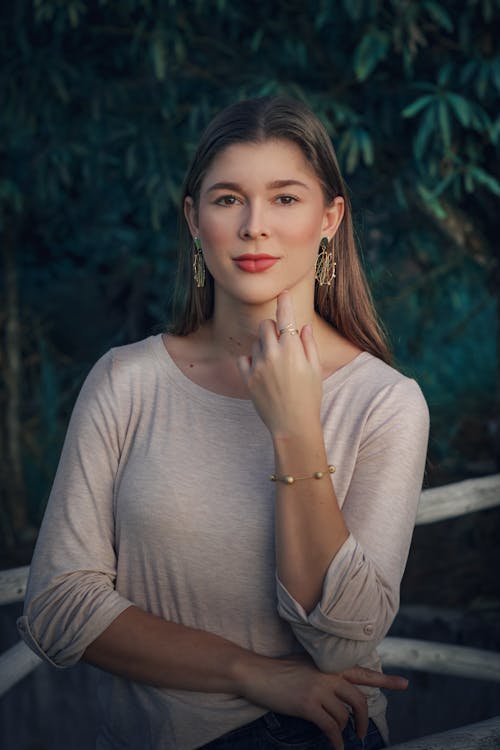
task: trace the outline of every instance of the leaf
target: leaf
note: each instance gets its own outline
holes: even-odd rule
[[[438,70],[437,80],[439,87],[444,87],[448,85],[451,77],[452,69],[452,65],[449,63],[447,63]]]
[[[372,140],[369,134],[366,130],[359,129],[358,133],[359,135],[359,142],[360,142],[363,159],[366,166],[370,166],[373,165],[374,159],[374,153]]]
[[[437,199],[433,195],[432,191],[430,191],[421,183],[417,185],[417,190],[421,197],[427,204],[438,218],[443,220],[447,218],[447,215]]]
[[[475,181],[483,185],[488,188],[490,192],[500,197],[500,183],[494,176],[489,174],[481,168],[476,166],[473,166],[468,170],[475,180]]]
[[[482,133],[489,130],[491,126],[491,122],[488,115],[480,105],[476,104],[472,109],[471,125],[473,129],[480,133]]]
[[[472,176],[469,171],[466,171],[464,177],[464,183],[465,189],[467,193],[473,193],[474,191],[474,182]]]
[[[354,172],[358,164],[359,160],[359,143],[355,137],[351,137],[347,153],[346,162],[346,171],[350,174]]]
[[[396,178],[393,183],[394,190],[398,204],[402,209],[407,210],[408,208],[408,202],[405,195],[401,182],[400,178]]]
[[[359,21],[361,17],[363,10],[364,3],[363,0],[343,0],[344,9],[350,18],[355,21]]]
[[[493,144],[496,145],[500,137],[500,118],[497,118],[491,126],[489,130],[490,137]]]
[[[460,78],[461,84],[467,83],[473,76],[475,71],[478,64],[476,60],[471,60],[464,66],[461,72]]]
[[[436,127],[436,108],[432,107],[427,110],[421,121],[419,129],[413,144],[413,149],[415,157],[418,162],[423,158],[428,142]]]
[[[457,172],[451,172],[432,190],[432,194],[433,198],[437,198],[442,195],[451,183],[455,180],[457,176]]]
[[[441,133],[443,140],[444,145],[446,150],[449,150],[451,143],[451,127],[448,108],[444,99],[440,99],[438,106],[438,116]]]
[[[491,67],[492,69],[491,74],[492,80],[496,88],[500,93],[500,57],[498,57],[492,62]]]
[[[255,53],[259,50],[264,34],[264,27],[259,27],[255,32],[250,42],[250,47],[251,51]]]
[[[432,19],[440,26],[450,33],[454,30],[454,26],[452,20],[445,9],[440,5],[438,3],[429,1],[430,2],[425,2],[425,7]]]
[[[404,118],[409,118],[413,117],[435,100],[436,96],[433,94],[431,95],[427,95],[419,98],[403,109],[402,113],[401,113]]]
[[[153,64],[156,77],[159,81],[165,80],[166,74],[166,53],[163,38],[157,35],[153,40],[152,45]]]
[[[74,0],[74,2],[70,2],[67,9],[70,24],[73,28],[77,28],[79,24],[80,20],[80,15],[85,15],[86,11],[85,5],[78,0]]]
[[[373,71],[382,59],[386,57],[389,46],[389,38],[388,34],[377,29],[373,29],[365,34],[356,48],[354,55],[354,71],[358,81],[364,81]]]
[[[273,79],[272,79],[261,85],[258,91],[258,95],[262,97],[275,94],[277,89],[277,82]]]
[[[458,120],[464,127],[468,127],[470,123],[472,114],[472,108],[470,102],[463,97],[457,94],[448,92],[445,97],[453,110]]]

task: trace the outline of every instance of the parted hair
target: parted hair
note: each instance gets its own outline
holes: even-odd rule
[[[238,102],[221,111],[210,123],[202,135],[184,181],[179,221],[179,254],[173,318],[169,330],[175,335],[188,335],[213,316],[214,298],[213,278],[207,268],[205,286],[199,289],[194,282],[192,269],[193,251],[192,240],[183,210],[185,197],[190,196],[196,209],[204,176],[217,155],[230,145],[240,143],[258,143],[275,139],[291,141],[299,147],[320,181],[327,206],[339,195],[344,199],[345,209],[342,221],[332,241],[336,264],[336,278],[331,287],[315,285],[315,309],[322,318],[332,325],[349,341],[386,362],[391,363],[391,356],[383,329],[377,316],[355,241],[350,203],[333,146],[326,130],[317,117],[301,102],[285,97],[261,97]]]

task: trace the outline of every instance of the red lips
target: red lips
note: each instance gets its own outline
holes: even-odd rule
[[[254,273],[261,272],[273,266],[280,258],[266,254],[252,254],[248,253],[235,257],[234,261],[239,268],[245,272]]]

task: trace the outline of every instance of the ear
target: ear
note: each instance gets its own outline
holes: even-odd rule
[[[336,233],[343,219],[345,206],[343,197],[337,195],[330,205],[325,208],[324,217],[322,227],[322,234],[331,240]]]
[[[190,230],[192,237],[199,236],[197,221],[198,221],[197,211],[194,202],[191,196],[186,196],[184,202],[184,214],[185,218]]]

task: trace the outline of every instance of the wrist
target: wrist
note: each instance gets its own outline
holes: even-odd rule
[[[255,701],[256,688],[261,680],[265,680],[274,659],[243,650],[235,655],[232,661],[230,672],[235,694],[248,700]]]
[[[301,424],[285,429],[271,431],[271,437],[275,453],[292,449],[299,445],[302,449],[305,445],[314,445],[319,443],[323,446],[323,436],[322,427],[319,419],[317,423],[305,425]]]

